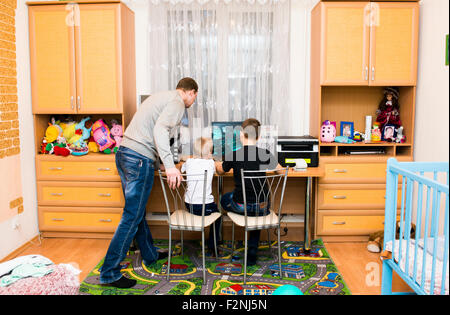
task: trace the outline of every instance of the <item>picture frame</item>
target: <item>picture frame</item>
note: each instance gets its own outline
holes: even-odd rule
[[[346,136],[350,139],[353,139],[354,135],[354,122],[342,121],[340,123],[340,135],[342,136]]]
[[[397,129],[395,125],[391,124],[385,124],[387,125],[383,126],[381,141],[393,142],[395,141],[397,134]]]

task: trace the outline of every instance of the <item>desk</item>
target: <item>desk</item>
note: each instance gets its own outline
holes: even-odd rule
[[[295,171],[292,169],[289,170],[288,175],[288,183],[290,178],[306,178],[307,182],[305,196],[305,206],[304,239],[304,247],[305,251],[309,251],[310,249],[312,239],[311,238],[313,220],[311,219],[313,211],[313,188],[315,181],[318,177],[322,177],[326,174],[324,168],[319,165],[319,167],[310,167],[303,171]],[[219,200],[218,205],[220,208],[220,200],[223,194],[223,177],[232,177],[234,172],[229,172],[223,175],[218,175],[218,190]]]

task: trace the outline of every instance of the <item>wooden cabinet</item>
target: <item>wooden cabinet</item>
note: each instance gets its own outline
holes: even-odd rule
[[[418,39],[419,11],[419,3],[393,2],[321,2],[315,9],[312,16],[318,16],[320,28],[318,32],[321,38],[320,49],[320,61],[321,65],[320,80],[320,85],[392,85],[411,86],[416,84]]]
[[[30,57],[31,67],[32,97],[35,134],[36,168],[39,229],[47,237],[57,236],[110,238],[119,223],[124,205],[124,201],[120,178],[116,167],[114,154],[90,153],[84,156],[70,156],[66,157],[40,154],[41,143],[50,119],[56,115],[60,120],[68,116],[79,122],[84,117],[89,116],[93,122],[101,118],[106,122],[118,121],[125,129],[136,111],[136,87],[134,13],[119,1],[112,0],[105,2],[29,2]]]
[[[135,58],[131,54],[129,45],[134,45],[134,24],[129,22],[133,13],[121,3],[112,1],[114,3],[99,3],[79,4],[73,3],[29,6],[30,50],[33,111],[35,114],[74,113],[82,114],[103,113],[122,113],[127,102],[135,98],[135,91],[131,94],[133,87],[127,89],[127,83],[122,82],[135,72],[134,64],[130,63],[129,58]]]

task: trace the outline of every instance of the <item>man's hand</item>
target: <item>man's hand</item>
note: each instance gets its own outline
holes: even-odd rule
[[[166,170],[166,173],[169,187],[172,189],[175,189],[175,187],[179,187],[181,183],[182,179],[182,177],[180,171],[175,167],[174,167]]]

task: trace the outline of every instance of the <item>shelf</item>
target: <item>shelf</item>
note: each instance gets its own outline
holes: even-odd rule
[[[370,146],[374,147],[391,146],[412,146],[412,144],[408,143],[401,143],[383,142],[370,142],[372,143],[359,142],[348,144],[350,143],[339,143],[335,142],[329,143],[320,142],[319,145],[322,146]]]

